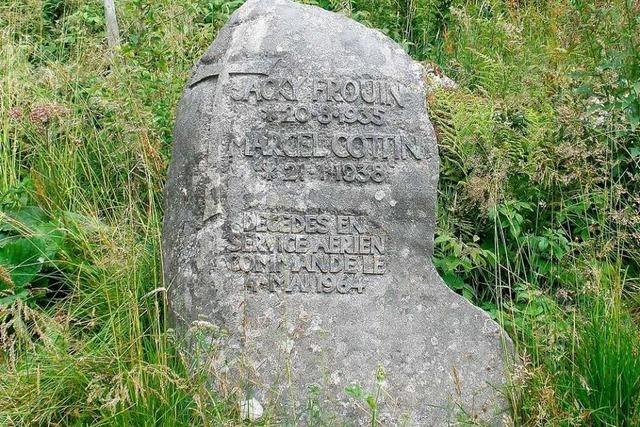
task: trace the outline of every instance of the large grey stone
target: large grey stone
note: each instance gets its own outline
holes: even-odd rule
[[[313,405],[337,425],[361,425],[369,420],[363,404],[344,392],[353,384],[371,392],[380,389],[378,419],[389,425],[448,425],[468,416],[497,424],[506,405],[498,390],[504,385],[506,353],[501,328],[480,310],[446,287],[432,265],[438,162],[436,139],[426,110],[422,68],[395,43],[378,31],[369,29],[343,16],[283,0],[250,0],[234,14],[195,68],[179,105],[172,159],[166,189],[166,212],[164,228],[164,266],[172,313],[181,334],[203,321],[217,326],[207,337],[216,352],[207,362],[219,393],[235,393],[237,399],[256,399],[278,420],[296,425],[312,424]]]

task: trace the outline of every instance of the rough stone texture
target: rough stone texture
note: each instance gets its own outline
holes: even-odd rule
[[[164,265],[172,312],[179,330],[185,333],[193,325],[209,322],[219,329],[207,335],[216,352],[209,366],[214,372],[212,382],[222,393],[236,393],[237,399],[255,398],[270,412],[297,426],[313,423],[306,404],[312,399],[335,424],[364,425],[369,417],[344,390],[354,383],[371,392],[381,383],[379,420],[389,425],[446,425],[461,419],[462,413],[498,424],[505,405],[497,390],[504,382],[505,353],[501,328],[485,314],[446,287],[432,265],[438,159],[435,135],[426,110],[422,68],[388,37],[337,14],[283,0],[250,0],[233,15],[193,71],[178,110],[172,161],[166,188],[166,213],[164,231]],[[376,381],[376,372],[384,371],[384,381]]]
[[[425,79],[425,89],[428,94],[435,92],[439,88],[450,91],[459,88],[456,82],[444,74],[441,68],[437,64],[431,63],[423,63]]]

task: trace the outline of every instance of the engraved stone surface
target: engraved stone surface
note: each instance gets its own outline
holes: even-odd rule
[[[439,161],[436,140],[427,112],[422,68],[388,37],[337,14],[283,0],[250,0],[234,14],[192,72],[178,109],[172,160],[167,183],[163,257],[172,314],[179,332],[188,337],[190,327],[207,322],[216,326],[207,336],[215,351],[213,359],[204,361],[212,371],[212,384],[223,394],[233,393],[236,399],[255,399],[269,412],[294,425],[312,424],[310,406],[316,406],[337,425],[367,423],[366,405],[344,392],[346,387],[356,385],[373,394],[380,386],[378,419],[389,425],[446,425],[469,416],[498,424],[506,405],[498,389],[505,383],[505,363],[509,345],[500,327],[480,310],[447,288],[431,264]]]

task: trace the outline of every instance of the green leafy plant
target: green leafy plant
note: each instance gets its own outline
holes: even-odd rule
[[[54,274],[46,270],[55,270],[57,257],[64,245],[65,235],[61,227],[47,216],[41,208],[34,206],[22,206],[18,204],[0,206],[0,296],[0,304],[9,304],[18,299],[33,301],[40,299],[47,293],[49,284],[56,279]]]
[[[385,381],[385,372],[383,366],[377,366],[375,377],[376,381],[376,387],[374,392],[368,392],[362,389],[362,387],[358,384],[353,384],[345,388],[345,393],[358,401],[364,402],[368,408],[369,414],[370,414],[371,426],[375,426],[378,421],[379,402]]]

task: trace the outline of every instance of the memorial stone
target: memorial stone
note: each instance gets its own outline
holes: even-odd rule
[[[499,325],[444,284],[432,265],[438,171],[437,141],[427,112],[422,68],[388,37],[338,14],[284,0],[250,0],[237,10],[195,67],[178,108],[172,158],[167,184],[163,248],[165,278],[177,332],[188,342],[191,330],[203,324],[215,326],[206,334],[212,358],[197,360],[212,371],[211,384],[218,392],[258,406],[277,420],[295,425],[312,424],[312,406],[337,425],[360,425],[368,422],[367,403],[355,401],[359,389],[376,397],[379,419],[385,425],[446,425],[470,418],[498,425],[506,406],[501,392],[510,345]]]

